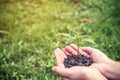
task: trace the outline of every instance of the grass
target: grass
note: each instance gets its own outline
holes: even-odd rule
[[[51,69],[55,64],[55,62],[53,54],[54,49],[58,47],[62,48],[67,45],[71,43],[74,43],[81,47],[82,46],[88,46],[97,48],[101,50],[112,59],[115,60],[120,61],[120,53],[119,55],[120,49],[120,36],[119,38],[120,32],[119,33],[120,28],[120,24],[119,23],[120,19],[119,10],[120,12],[119,2],[114,0],[109,1],[107,0],[99,0],[101,1],[93,0],[75,0],[77,1],[69,0],[33,0],[21,0],[23,1],[17,0],[1,0],[0,3],[0,80],[60,80],[60,77],[52,72]],[[93,22],[88,22],[91,21]]]

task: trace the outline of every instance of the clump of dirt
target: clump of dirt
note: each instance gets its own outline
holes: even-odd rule
[[[64,63],[65,67],[68,68],[72,67],[73,66],[90,66],[93,62],[93,60],[89,57],[82,55],[67,55],[67,58],[65,58]]]

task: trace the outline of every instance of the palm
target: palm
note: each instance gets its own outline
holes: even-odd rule
[[[101,54],[103,52],[97,51],[97,50],[92,50],[92,53],[91,50],[88,50],[85,48],[84,49],[79,49],[79,51],[78,51],[78,49],[76,45],[72,44],[73,45],[67,46],[63,49],[63,51],[59,49],[57,49],[54,51],[54,54],[56,59],[57,66],[56,66],[57,68],[53,67],[53,71],[64,77],[62,77],[63,78],[63,80],[82,80],[85,79],[86,80],[87,78],[86,78],[86,74],[89,74],[87,77],[90,76],[89,79],[91,76],[90,75],[91,73],[98,73],[100,76],[101,74],[97,71],[101,69],[97,69],[102,67],[100,67],[101,64],[104,63],[104,61],[107,61],[108,58],[104,54]],[[66,55],[71,55],[71,54],[74,54],[77,55],[77,54],[82,54],[82,55],[85,55],[91,57],[93,59],[94,63],[92,66],[89,67],[84,67],[84,66],[75,66],[75,67],[71,67],[71,68],[65,68],[65,66],[64,66],[64,58],[67,58]],[[95,64],[96,65],[97,64],[98,68],[96,66],[93,66]],[[103,58],[103,60],[100,59]],[[66,77],[66,76],[69,76],[69,77]],[[58,69],[58,67],[60,68]],[[95,76],[96,74],[94,74]],[[100,63],[100,66],[99,63]],[[80,52],[78,53],[78,52]],[[100,55],[98,56],[98,55]],[[99,58],[99,57],[101,57]],[[103,66],[103,65],[102,65]],[[68,75],[69,74],[69,75]],[[78,75],[77,74],[78,74]],[[93,74],[92,74],[93,75]],[[98,76],[99,77],[99,76]]]
[[[76,80],[79,80],[80,79],[80,75],[82,76],[83,75],[87,72],[91,71],[89,72],[94,71],[94,69],[89,67],[77,66],[69,68],[66,69],[69,70],[70,73],[75,74],[79,74],[79,75],[71,75],[74,76],[75,76]],[[54,52],[54,53],[56,60],[57,66],[62,67],[60,68],[65,68],[64,63],[64,58],[66,58],[66,57],[65,53],[61,50],[60,49],[56,49]],[[63,80],[70,80],[68,79],[63,77]],[[75,77],[73,77],[73,78],[74,78]],[[72,79],[71,78],[71,80],[72,80]]]
[[[106,75],[103,69],[107,69],[105,68],[109,66],[106,65],[109,64],[111,61],[111,59],[107,57],[104,53],[96,49],[88,47],[82,47],[81,49],[77,49],[79,48],[75,45],[73,44],[69,44],[71,45],[65,47],[63,50],[63,51],[66,55],[77,54],[75,55],[80,54],[85,55],[91,57],[94,63],[89,67],[91,67],[98,70],[99,71],[105,76],[106,76]]]

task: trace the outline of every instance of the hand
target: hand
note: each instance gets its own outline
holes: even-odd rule
[[[65,53],[61,50],[60,49],[56,49],[54,52],[54,53],[56,60],[57,66],[53,67],[52,70],[63,77],[64,77],[64,80],[108,80],[102,75],[101,74],[98,70],[91,67],[75,66],[77,67],[65,68],[65,67],[63,63],[64,62],[64,58],[66,58],[66,57]]]
[[[93,68],[98,70],[99,71],[106,77],[109,79],[117,80],[120,79],[120,63],[118,62],[116,62],[107,57],[104,53],[97,49],[92,48],[88,47],[83,47],[78,50],[78,47],[76,45],[72,44],[70,44],[70,45],[65,47],[63,50],[66,55],[77,54],[75,55],[80,54],[85,55],[91,57],[94,63],[89,67],[93,67]]]

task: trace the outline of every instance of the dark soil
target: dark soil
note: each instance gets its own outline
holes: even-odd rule
[[[64,63],[65,67],[68,68],[72,67],[73,66],[90,66],[93,62],[93,60],[89,57],[82,55],[67,55],[67,58],[65,58]]]

